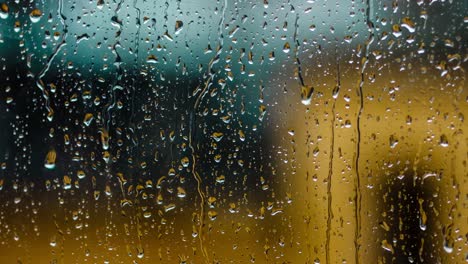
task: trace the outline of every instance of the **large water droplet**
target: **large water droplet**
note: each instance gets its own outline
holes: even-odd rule
[[[34,9],[30,14],[29,16],[32,23],[36,23],[39,22],[42,16],[42,11],[38,9]]]
[[[56,165],[56,151],[53,149],[52,149],[47,153],[44,166],[48,169],[54,169]]]
[[[5,3],[1,3],[0,6],[0,18],[3,19],[7,19],[9,15],[9,6]]]
[[[312,98],[314,90],[315,89],[311,86],[301,86],[301,100],[302,104],[306,105],[310,105],[311,103]]]

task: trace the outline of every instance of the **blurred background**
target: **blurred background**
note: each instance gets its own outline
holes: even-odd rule
[[[0,3],[0,204],[0,263],[464,263],[468,262],[468,141],[464,117],[468,114],[468,93],[465,69],[467,63],[466,26],[467,1],[418,0],[414,1],[229,1],[183,0],[169,1],[120,0],[7,1]]]

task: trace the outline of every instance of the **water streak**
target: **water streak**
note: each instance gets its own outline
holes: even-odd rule
[[[368,63],[369,55],[369,50],[370,46],[373,41],[374,37],[373,29],[373,25],[370,19],[370,13],[371,9],[370,0],[367,0],[366,5],[366,25],[369,29],[369,36],[366,42],[365,49],[365,55],[361,62],[362,67],[361,68],[360,81],[359,86],[357,90],[357,95],[359,99],[359,103],[358,110],[356,118],[356,152],[354,166],[355,164],[355,191],[356,193],[354,202],[355,206],[355,216],[356,220],[355,227],[355,235],[354,239],[355,249],[355,263],[359,263],[359,253],[360,243],[359,243],[361,232],[361,192],[360,173],[359,169],[361,137],[361,118],[363,110],[364,104],[363,87],[365,76],[365,70]]]
[[[332,194],[331,190],[332,186],[333,166],[334,158],[335,133],[335,122],[336,116],[335,112],[336,102],[336,98],[334,94],[332,94],[333,101],[332,110],[331,133],[330,153],[329,166],[329,171],[327,181],[327,199],[328,203],[327,210],[327,218],[326,241],[326,263],[330,263],[330,254],[331,226],[331,222],[333,218],[332,201]],[[337,68],[337,75],[336,79],[338,90],[341,85],[340,78],[340,70],[338,57],[336,53],[337,61],[336,60]]]
[[[63,32],[62,36],[61,41],[56,47],[52,54],[49,57],[45,65],[39,73],[37,77],[36,82],[37,87],[41,90],[42,94],[46,101],[46,110],[50,113],[48,114],[53,114],[54,112],[50,102],[50,98],[47,91],[42,79],[47,73],[53,61],[58,54],[65,45],[66,47],[66,40],[68,33],[68,27],[66,23],[66,18],[63,13],[63,0],[58,1],[58,8],[59,18],[61,23],[63,27]],[[49,120],[51,121],[54,115],[51,115]]]
[[[198,233],[200,243],[200,247],[206,263],[209,263],[209,258],[208,254],[204,245],[203,235],[204,217],[205,195],[202,189],[202,180],[196,169],[197,163],[196,150],[193,144],[193,136],[195,132],[197,127],[196,116],[200,105],[203,99],[208,92],[212,84],[212,81],[215,75],[212,71],[214,63],[218,60],[223,48],[224,41],[224,37],[222,33],[223,28],[222,26],[224,22],[227,5],[227,0],[225,0],[224,3],[220,20],[218,24],[218,47],[214,57],[210,61],[208,65],[207,72],[207,76],[204,82],[204,86],[201,92],[197,97],[194,104],[193,111],[190,116],[189,135],[189,148],[191,149],[192,163],[192,174],[197,183],[197,191],[199,195],[200,199],[200,216],[199,214],[200,223]]]

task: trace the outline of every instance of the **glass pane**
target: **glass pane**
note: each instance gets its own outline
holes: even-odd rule
[[[72,1],[64,0],[1,1],[0,6],[0,207],[0,263],[436,263],[462,263],[468,261],[468,218],[467,137],[468,93],[465,70],[468,59],[466,51],[467,1],[391,1],[387,0],[347,1],[242,1],[177,0],[173,1],[122,0]]]

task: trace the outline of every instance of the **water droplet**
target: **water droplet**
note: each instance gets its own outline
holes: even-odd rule
[[[275,59],[275,54],[273,51],[269,53],[269,59],[270,61],[274,61]]]
[[[314,90],[315,89],[311,86],[301,86],[301,100],[302,104],[306,105],[310,105],[311,103],[312,98]]]
[[[419,219],[420,225],[419,225],[421,230],[424,231],[426,230],[427,226],[427,216],[425,210],[424,212],[423,204],[424,200],[420,198],[418,201],[419,201],[420,218]]]
[[[283,208],[275,208],[273,209],[272,210],[271,215],[274,216],[278,214],[283,213]]]
[[[335,99],[337,99],[338,95],[339,97],[340,86],[335,86],[332,92],[332,97]]]
[[[127,199],[121,199],[120,203],[121,207],[128,206],[132,206],[133,204],[133,202],[131,200]]]
[[[214,161],[218,163],[221,162],[222,156],[221,154],[216,154],[214,157]]]
[[[71,189],[71,184],[72,180],[68,175],[64,175],[63,178],[63,188],[66,190]]]
[[[211,221],[217,220],[216,219],[218,215],[217,212],[211,210],[209,211],[208,212],[208,216]]]
[[[391,135],[389,138],[389,142],[390,148],[395,148],[398,143],[398,139],[396,139],[394,135]]]
[[[83,123],[87,126],[89,126],[93,120],[94,119],[93,114],[89,113],[87,113],[84,118]]]
[[[175,209],[176,205],[175,207],[175,204],[171,204],[173,203],[169,204],[165,206],[164,207],[164,211],[167,212],[171,211],[171,210]]]
[[[14,26],[14,32],[18,33],[20,31],[21,27],[21,23],[19,21],[15,21]]]
[[[453,252],[453,240],[449,239],[444,239],[443,247],[445,252],[449,254]]]
[[[239,137],[241,141],[245,141],[245,132],[244,134],[243,130],[239,130],[238,133]]]
[[[186,194],[185,190],[181,187],[177,187],[177,195],[179,198],[183,198],[187,195]]]
[[[390,232],[390,226],[389,228],[388,224],[384,221],[380,223],[379,224],[384,230],[388,232],[389,230]]]
[[[231,213],[235,213],[237,212],[236,205],[235,203],[230,203],[229,206],[229,212]]]
[[[51,237],[50,241],[50,245],[51,247],[55,247],[57,245],[56,238],[54,235],[53,237]]]
[[[104,5],[104,0],[98,0],[97,3],[97,7],[98,9],[102,9]]]
[[[258,119],[261,121],[263,121],[263,119],[266,113],[266,106],[262,104],[262,105],[259,106],[259,115]]]
[[[172,42],[174,40],[172,36],[170,35],[168,31],[166,31],[163,36],[168,40]]]
[[[348,35],[344,37],[344,41],[347,43],[351,43],[352,39],[352,36]]]
[[[216,182],[220,184],[223,184],[225,181],[225,176],[223,175],[219,175],[221,176],[216,177]]]
[[[138,245],[137,248],[137,257],[141,259],[144,257],[144,250],[141,245]]]
[[[9,6],[5,3],[1,3],[0,6],[0,18],[3,19],[7,19],[9,15]]]
[[[181,162],[182,166],[186,168],[188,167],[190,163],[190,159],[187,157],[183,157],[181,160]]]
[[[145,213],[144,211],[143,217],[146,218],[150,218],[152,215],[152,213],[148,211],[146,211]]]
[[[406,17],[402,19],[402,21],[401,26],[407,29],[410,33],[414,33],[415,31],[415,23],[410,19],[412,18]]]
[[[44,167],[51,170],[55,168],[56,164],[56,151],[54,149],[50,149],[46,156]]]
[[[392,26],[392,34],[397,38],[401,36],[402,34],[401,27],[398,25],[396,24]]]
[[[443,147],[448,147],[449,145],[447,137],[445,134],[443,134],[440,136],[439,145]]]
[[[207,201],[208,204],[210,208],[214,208],[216,203],[216,200],[218,199],[214,198],[216,197],[210,196]]]
[[[382,248],[387,251],[394,253],[394,251],[393,247],[390,243],[389,244],[387,240],[383,240],[381,243]]]
[[[86,177],[86,175],[84,171],[80,170],[77,172],[77,175],[78,179],[82,179]]]
[[[29,16],[32,23],[36,23],[39,22],[42,16],[42,11],[38,9],[34,9],[30,14]]]
[[[407,115],[406,120],[406,124],[410,125],[412,122],[412,117],[409,115]]]
[[[182,31],[183,27],[183,22],[179,20],[177,20],[175,24],[175,34],[177,35]]]
[[[221,132],[215,132],[212,134],[212,138],[217,142],[220,142],[223,137],[224,134]]]
[[[99,132],[100,132],[101,137],[101,141],[102,147],[105,151],[106,150],[109,148],[109,136],[107,130],[103,128],[101,128]]]
[[[286,42],[283,47],[283,52],[285,53],[289,53],[290,49],[290,44],[287,42]]]
[[[154,55],[149,55],[146,60],[147,63],[154,64],[158,63],[158,60],[156,56]]]
[[[52,122],[54,117],[54,113],[53,109],[49,109],[49,111],[47,115],[47,120],[50,122]]]

